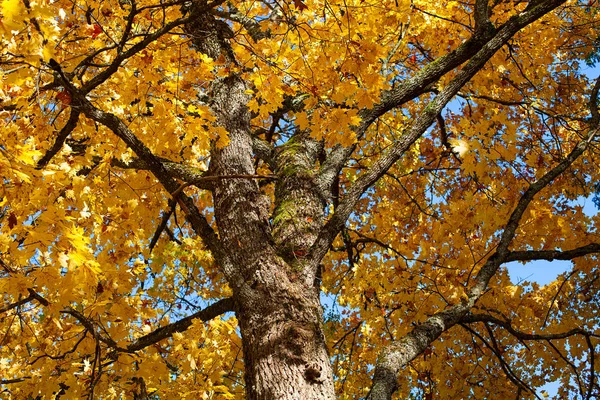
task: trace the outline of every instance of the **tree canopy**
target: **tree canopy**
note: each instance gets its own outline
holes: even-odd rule
[[[8,399],[98,398],[105,399],[380,399],[545,398],[545,384],[558,386],[557,398],[599,398],[600,340],[600,217],[583,211],[582,201],[598,195],[600,120],[598,101],[600,79],[592,79],[600,51],[600,6],[596,0],[476,0],[456,1],[394,0],[2,0],[0,7],[0,175],[0,397]],[[547,285],[510,279],[505,264],[520,261],[523,277],[534,260],[571,260],[572,267]]]

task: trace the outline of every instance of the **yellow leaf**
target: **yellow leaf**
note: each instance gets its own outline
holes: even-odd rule
[[[7,30],[11,31],[20,29],[25,15],[25,8],[22,0],[3,0],[0,6],[0,10],[3,16],[2,23]]]
[[[44,61],[48,62],[50,59],[55,57],[55,53],[53,47],[47,44],[45,45],[44,46],[42,52],[42,57],[44,60]]]
[[[296,120],[295,118],[296,125],[303,130],[308,128],[309,127],[309,123],[306,112],[295,113]]]
[[[463,157],[470,149],[468,142],[462,139],[453,139],[449,140],[449,142],[452,147],[452,149],[458,156]]]

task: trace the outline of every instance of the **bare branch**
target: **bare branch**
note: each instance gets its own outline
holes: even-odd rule
[[[44,306],[48,306],[50,304],[49,301],[44,298],[31,288],[29,288],[27,289],[30,294],[30,296]]]
[[[195,313],[170,324],[159,328],[150,333],[139,338],[125,348],[121,347],[111,338],[100,333],[96,328],[96,324],[80,312],[71,308],[62,311],[62,313],[68,314],[74,317],[99,341],[120,352],[132,353],[145,348],[160,341],[170,337],[175,333],[184,331],[190,327],[194,320],[208,321],[223,314],[234,310],[234,303],[232,298],[225,298]]]
[[[591,341],[589,334],[586,338],[586,343],[588,346],[590,356],[589,357],[590,372],[590,376],[587,394],[586,396],[586,400],[590,400],[592,398],[593,390],[595,383],[595,348]]]

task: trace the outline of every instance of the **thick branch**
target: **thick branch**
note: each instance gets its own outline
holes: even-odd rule
[[[487,1],[479,0],[477,4],[476,15],[478,19],[474,35],[451,52],[431,62],[412,77],[404,81],[397,87],[382,94],[380,102],[371,109],[361,111],[361,122],[355,130],[356,137],[361,138],[374,121],[389,111],[402,105],[426,93],[434,91],[434,84],[443,76],[467,61],[481,50],[480,49],[494,37],[495,29],[487,18]],[[335,178],[357,146],[353,145],[347,148],[340,146],[333,150],[321,168],[319,174],[319,184],[323,190],[331,186]],[[512,19],[504,25],[503,30],[510,24]]]
[[[253,150],[256,156],[264,161],[270,166],[273,171],[274,168],[274,160],[273,162],[274,154],[274,149],[272,145],[266,141],[256,137],[252,137],[252,142]]]
[[[381,354],[378,360],[373,380],[373,387],[367,399],[390,399],[396,388],[397,375],[401,368],[420,354],[443,332],[457,323],[470,309],[483,293],[491,278],[509,254],[508,247],[515,235],[523,214],[535,195],[566,170],[585,150],[598,133],[598,126],[592,126],[586,140],[580,142],[564,160],[533,184],[524,192],[509,219],[503,231],[495,254],[488,259],[475,279],[475,283],[468,293],[467,300],[434,315],[416,327],[402,339],[388,346]],[[459,90],[461,82],[474,68],[479,69],[487,59],[505,43],[517,31],[563,3],[565,1],[546,1],[510,19],[498,33],[465,67],[457,76],[424,111],[406,136],[412,136],[418,133],[415,129],[422,121],[432,122],[440,103],[444,103],[444,95],[454,94]],[[387,158],[398,159],[389,156],[400,146],[400,156],[406,148],[404,143],[397,143],[392,150],[378,161],[370,171],[357,180],[354,186],[368,188],[391,164],[380,162]],[[333,241],[337,231],[334,226],[336,217],[335,213],[324,229],[324,237],[329,234]],[[360,191],[359,197],[349,199],[353,205],[364,192]],[[341,225],[349,213],[342,220],[336,222]],[[323,250],[316,248],[316,252]],[[357,192],[351,193],[356,196]]]
[[[564,339],[576,335],[582,335],[588,337],[600,337],[600,335],[598,335],[580,328],[575,328],[562,333],[548,334],[536,334],[520,331],[512,327],[510,321],[504,321],[490,315],[484,314],[473,314],[469,313],[461,318],[460,322],[469,324],[479,322],[483,322],[492,323],[503,328],[512,335],[519,339],[524,341],[535,340],[544,340],[546,341],[551,340]]]
[[[596,125],[600,124],[600,114],[598,110],[598,97],[600,89],[600,79],[596,79],[596,81],[591,93],[589,104],[589,108],[592,116],[591,121],[591,125]]]
[[[271,35],[270,31],[262,31],[259,23],[253,19],[241,12],[236,8],[229,4],[229,11],[224,11],[216,9],[211,10],[211,13],[216,16],[232,21],[237,22],[243,26],[246,30],[255,43],[262,39],[270,37]]]
[[[127,144],[145,164],[168,192],[173,193],[177,191],[180,186],[171,176],[164,165],[129,128],[124,122],[112,113],[105,112],[97,108],[78,90],[69,82],[56,61],[51,60],[51,65],[60,76],[65,86],[69,90],[73,100],[72,106],[78,107],[81,112],[89,118],[107,127]],[[201,237],[208,247],[217,258],[224,261],[225,253],[222,251],[216,234],[190,198],[183,193],[179,193],[178,199],[184,207],[188,218],[195,232]]]
[[[171,161],[163,158],[158,158],[168,173],[173,177],[185,182],[197,182],[199,188],[206,189],[211,189],[210,185],[201,186],[202,178],[205,176],[206,172],[194,167],[189,166],[184,164]],[[118,159],[113,159],[110,165],[123,169],[150,170],[150,166],[142,158],[136,158],[126,163]]]
[[[202,310],[180,320],[157,329],[150,333],[137,339],[126,348],[126,352],[135,352],[162,340],[170,337],[177,332],[183,332],[191,326],[194,320],[199,319],[203,321],[208,321],[227,312],[234,311],[234,303],[232,298],[227,298],[218,301]]]
[[[501,238],[495,253],[481,269],[476,278],[476,283],[469,293],[469,297],[478,297],[482,294],[491,278],[497,270],[500,264],[506,262],[508,257],[511,253],[508,248],[515,235],[521,219],[526,210],[536,194],[546,187],[556,178],[564,172],[586,150],[590,142],[599,134],[599,129],[596,125],[590,131],[586,140],[579,142],[566,158],[544,175],[537,181],[530,185],[523,194],[509,218],[507,223],[502,233]]]
[[[417,326],[402,339],[390,345],[382,352],[378,361],[373,380],[373,388],[369,399],[389,399],[396,388],[396,377],[401,368],[420,354],[446,330],[455,325],[469,311],[485,290],[490,280],[501,264],[507,262],[510,255],[515,253],[508,251],[508,247],[515,235],[521,218],[526,209],[537,193],[549,184],[578,158],[588,146],[590,141],[598,135],[598,128],[593,128],[590,132],[587,139],[579,143],[571,153],[560,163],[528,188],[522,196],[510,217],[504,229],[498,246],[495,252],[486,262],[475,279],[475,283],[468,293],[468,299],[462,303],[451,307],[427,319],[424,323]],[[578,254],[581,249],[576,249],[567,254]]]
[[[311,251],[312,262],[318,263],[326,253],[329,247],[353,210],[356,204],[364,192],[382,176],[426,130],[434,121],[443,108],[459,91],[512,36],[520,30],[564,2],[564,0],[545,1],[545,3],[511,18],[503,26],[494,37],[487,41],[456,76],[434,99],[389,151],[376,161],[371,168],[360,176],[354,184],[350,187],[333,216],[323,228]],[[428,66],[425,70],[431,69]]]
[[[493,28],[489,19],[489,0],[477,0],[475,4],[474,15],[475,13],[475,27],[476,31],[481,31]]]
[[[600,252],[600,244],[593,243],[573,249],[564,251],[558,250],[527,251],[509,251],[505,258],[505,262],[516,261],[522,261],[545,260],[549,261],[558,260],[571,260],[575,258],[584,256],[586,255]]]

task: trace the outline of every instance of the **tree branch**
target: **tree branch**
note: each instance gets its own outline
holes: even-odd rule
[[[524,251],[509,251],[505,258],[505,262],[518,261],[522,261],[545,260],[549,261],[558,260],[569,260],[591,254],[600,252],[600,244],[594,243],[573,249],[564,251],[558,250]]]
[[[20,383],[28,379],[31,379],[30,375],[26,377],[17,378],[11,379],[4,379],[0,380],[0,385],[3,385],[16,383]]]
[[[501,353],[498,348],[497,343],[493,334],[493,333],[486,323],[486,328],[488,331],[489,336],[492,342],[491,344],[480,334],[465,324],[461,324],[462,327],[474,336],[478,338],[482,343],[492,351],[500,363],[501,368],[505,374],[514,385],[518,388],[522,390],[528,391],[535,395],[539,400],[539,398],[533,389],[517,376],[508,363],[503,358]]]
[[[598,126],[591,126],[586,139],[578,143],[568,156],[551,170],[530,186],[523,194],[504,228],[496,251],[485,263],[475,278],[475,282],[468,292],[466,301],[448,308],[429,317],[424,323],[418,325],[402,339],[387,346],[380,354],[375,370],[372,389],[367,398],[373,400],[390,399],[396,389],[398,373],[402,367],[422,353],[432,341],[436,339],[446,330],[453,326],[468,312],[483,293],[491,278],[509,254],[508,247],[515,235],[523,214],[535,195],[548,185],[561,174],[586,150],[590,143],[598,134]],[[417,137],[419,123],[427,122],[431,123],[439,111],[439,105],[444,104],[448,95],[457,93],[465,78],[473,75],[472,68],[477,69],[515,33],[519,30],[560,5],[565,1],[558,0],[542,2],[510,19],[492,40],[490,40],[423,112],[405,137],[405,142],[398,142],[391,151],[375,163],[371,170],[359,178],[350,190],[350,195],[357,196],[348,200],[353,205],[363,193],[352,192],[356,187],[367,189],[391,164],[388,159],[397,160],[399,156],[394,157],[394,152],[400,150],[400,156],[408,147],[405,143],[411,141],[406,137]],[[335,213],[322,231],[315,247],[315,256],[320,255],[323,249],[317,247],[320,240],[329,245],[337,233],[337,228],[344,223],[349,213],[348,208],[337,222]]]
[[[151,254],[160,237],[162,233],[166,228],[169,220],[171,216],[174,212],[176,207],[176,202],[174,199],[170,199],[168,203],[168,209],[164,211],[162,215],[161,220],[153,236],[149,245],[149,254]]]
[[[470,80],[485,64],[515,33],[565,2],[564,0],[547,1],[531,10],[512,17],[502,26],[500,30],[481,47],[465,66],[435,98],[428,104],[415,121],[405,132],[403,136],[381,157],[374,163],[372,167],[360,176],[348,190],[336,211],[323,228],[311,250],[311,261],[317,263],[323,258],[331,244],[353,210],[356,204],[364,192],[382,176],[410,147],[426,130],[434,121],[436,117],[450,100],[457,94],[464,84]],[[394,101],[389,100],[386,106],[376,106],[373,110],[376,114],[393,108]],[[445,63],[441,60],[430,65],[422,71],[437,71],[438,63]],[[390,98],[398,100],[395,95]],[[452,63],[446,60],[445,64]],[[417,74],[421,76],[424,72]]]
[[[515,235],[521,218],[523,214],[535,195],[549,184],[579,157],[588,146],[591,140],[597,136],[599,127],[594,127],[590,132],[587,139],[578,143],[570,154],[560,163],[534,183],[524,192],[508,221],[502,233],[500,241],[495,252],[485,263],[475,278],[475,282],[468,292],[466,301],[448,308],[429,317],[425,322],[417,326],[402,339],[391,344],[383,350],[378,360],[373,381],[373,389],[368,399],[389,399],[396,388],[396,379],[399,369],[419,355],[446,330],[458,323],[471,308],[484,292],[491,278],[500,266],[507,261],[507,257],[511,254],[508,247]]]
[[[172,178],[164,164],[150,150],[129,128],[122,120],[115,115],[101,110],[94,106],[85,96],[85,91],[78,90],[66,77],[61,67],[55,60],[51,59],[49,64],[63,82],[64,87],[69,91],[72,99],[71,105],[89,118],[105,126],[125,142],[144,163],[168,192],[173,193],[179,189],[180,185]],[[201,237],[216,258],[221,261],[225,262],[226,254],[221,248],[217,235],[190,198],[183,193],[178,193],[178,200],[182,204],[187,217],[196,233]]]
[[[470,324],[480,322],[492,323],[503,328],[512,335],[522,341],[545,340],[551,340],[564,339],[576,335],[582,335],[588,337],[593,337],[600,338],[600,335],[592,333],[580,328],[575,328],[565,332],[552,334],[536,334],[523,332],[513,328],[510,321],[504,321],[487,314],[476,314],[470,313],[463,316],[460,320],[461,323]]]
[[[202,178],[205,177],[206,172],[194,167],[186,165],[182,163],[174,162],[164,158],[158,158],[166,170],[171,176],[187,183],[193,182],[197,182],[196,186],[200,188],[210,190],[212,185],[202,185]],[[128,162],[124,162],[118,159],[111,160],[111,165],[123,169],[150,170],[150,167],[147,162],[140,158],[135,158]]]
[[[103,335],[95,329],[94,323],[82,313],[70,307],[66,309],[61,311],[61,313],[70,315],[76,319],[92,334],[95,339],[100,341],[104,343],[110,347],[118,350],[123,351],[112,338]]]
[[[119,52],[108,67],[82,86],[81,91],[85,95],[103,83],[113,75],[118,69],[122,62],[130,58],[144,49],[150,44],[175,28],[181,26],[194,20],[199,14],[207,11],[223,3],[225,0],[217,0],[203,5],[200,7],[194,8],[194,12],[186,17],[179,18],[165,25],[153,33],[148,35],[142,40],[130,47],[124,52]],[[125,33],[118,46],[119,50],[123,48],[127,41],[127,36]],[[136,14],[134,11],[128,19],[132,21]]]
[[[113,114],[102,111],[95,107],[86,99],[81,99],[82,110],[85,115],[95,121],[107,127],[119,137],[147,164],[148,168],[165,188],[170,193],[175,192],[180,186],[170,175],[167,169],[163,164],[143,143],[140,139],[135,136],[123,121]],[[196,233],[201,237],[215,256],[221,260],[225,255],[221,248],[216,234],[190,198],[183,193],[179,193],[179,201],[185,205],[187,217]]]
[[[4,307],[0,308],[0,314],[7,312],[31,301],[34,299],[33,296],[30,295],[16,302],[10,304]]]
[[[272,170],[274,169],[274,154],[275,152],[273,146],[268,142],[257,137],[253,136],[252,139],[253,150],[256,156],[264,161],[269,165]]]
[[[595,383],[595,350],[594,346],[591,341],[589,334],[586,338],[586,343],[588,347],[590,355],[589,357],[590,359],[589,363],[590,367],[590,376],[587,394],[586,396],[586,400],[590,400],[592,398],[593,390]]]
[[[60,130],[54,143],[52,147],[45,153],[43,157],[39,160],[36,168],[41,169],[45,167],[51,160],[61,149],[65,142],[67,138],[77,125],[79,119],[80,113],[77,109],[71,109],[70,115],[68,120],[61,130]]]
[[[420,70],[412,77],[403,81],[399,86],[382,94],[381,101],[370,109],[360,111],[361,122],[355,129],[356,138],[361,138],[374,121],[389,111],[415,99],[425,93],[433,91],[435,83],[443,76],[464,63],[479,52],[481,48],[493,38],[496,31],[487,17],[487,1],[478,0],[476,9],[477,17],[482,19],[485,14],[485,20],[476,21],[476,30],[473,35],[454,50],[434,60]],[[339,146],[334,148],[320,169],[318,183],[323,190],[331,186],[337,175],[356,148],[356,145],[348,147]],[[504,30],[514,21],[510,20],[502,26]]]
[[[258,42],[262,39],[270,37],[271,35],[270,31],[262,31],[259,23],[253,19],[242,13],[236,8],[230,4],[228,8],[232,11],[223,11],[216,9],[211,10],[211,13],[216,16],[232,21],[237,22],[244,27],[254,42]]]
[[[182,319],[157,329],[152,332],[137,339],[126,347],[119,347],[117,343],[111,338],[102,334],[96,330],[94,322],[78,311],[70,307],[60,312],[72,316],[80,322],[96,339],[117,351],[131,353],[141,350],[164,339],[169,338],[176,332],[182,332],[189,328],[196,319],[206,322],[227,312],[234,311],[234,302],[232,298],[222,299],[211,305],[197,312]]]
[[[199,319],[205,322],[214,318],[227,312],[234,311],[234,302],[232,298],[227,298],[218,301],[202,310],[180,320],[165,326],[161,327],[150,333],[135,340],[134,342],[127,346],[126,351],[131,353],[142,349],[153,344],[170,337],[177,332],[182,332],[189,328],[195,319]]]

